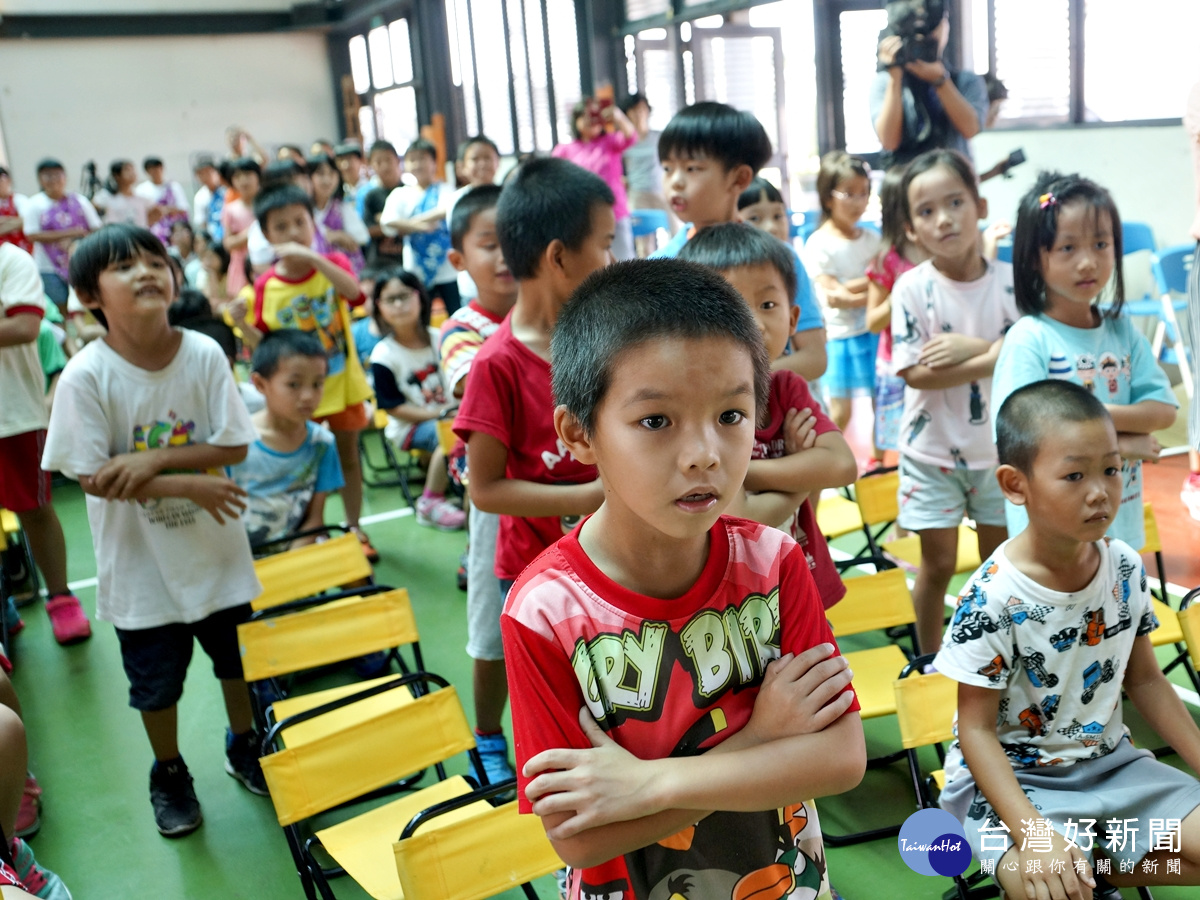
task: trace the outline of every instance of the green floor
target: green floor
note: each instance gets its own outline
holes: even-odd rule
[[[148,799],[149,749],[137,716],[127,705],[127,688],[112,626],[97,622],[92,640],[65,650],[54,643],[46,617],[36,606],[23,610],[28,626],[16,642],[14,683],[23,701],[30,745],[30,765],[45,789],[42,831],[30,841],[41,863],[58,872],[79,900],[98,898],[250,898],[270,900],[303,896],[269,801],[249,794],[223,772],[223,710],[218,687],[198,650],[180,711],[181,747],[192,771],[205,815],[205,825],[191,836],[171,842],[156,834]],[[379,581],[411,589],[427,666],[453,682],[470,711],[470,662],[465,653],[465,596],[454,587],[454,572],[465,538],[418,527],[410,514],[394,515],[403,504],[396,490],[368,491],[363,515],[385,517],[367,527],[383,558],[376,570]],[[914,874],[900,862],[894,838],[828,851],[832,882],[846,900],[890,897],[937,899],[951,882]],[[839,832],[901,821],[913,808],[904,767],[869,772],[863,785],[847,797],[824,800],[820,807],[825,827]],[[71,582],[92,579],[95,567],[81,492],[72,484],[55,490],[55,503],[67,533]],[[894,722],[867,722],[868,749],[875,754],[897,744]],[[1180,900],[1194,895],[1194,889],[1155,889],[1157,900]],[[344,878],[335,884],[339,897],[365,897]],[[81,587],[77,592],[90,614],[94,609],[94,587]],[[537,884],[542,897],[555,896],[552,878]],[[331,503],[331,519],[341,511]]]

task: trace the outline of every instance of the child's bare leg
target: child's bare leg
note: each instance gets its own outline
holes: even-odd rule
[[[830,397],[830,405],[831,417],[840,430],[845,431],[851,417],[852,409],[852,398],[848,397]]]
[[[7,707],[17,714],[18,718],[24,719],[19,699],[7,675],[0,668],[0,705]]]
[[[957,528],[933,528],[920,531],[921,563],[916,575],[912,594],[916,619],[919,648],[921,654],[938,652],[944,629],[945,607],[945,593],[956,568],[957,545],[958,541]]]
[[[36,509],[20,513],[18,519],[28,538],[35,562],[45,578],[48,597],[68,593],[67,580],[67,562],[65,540],[61,524],[52,505],[48,503]]]
[[[26,781],[27,753],[25,731],[22,721],[14,710],[6,706],[0,708],[0,790],[0,822],[6,836],[13,836]]]
[[[1180,853],[1164,850],[1152,851],[1136,866],[1134,873],[1105,875],[1106,880],[1118,887],[1145,885],[1200,885],[1200,808],[1196,808],[1181,822]],[[1174,859],[1179,861],[1179,872],[1169,872],[1168,867]],[[1148,861],[1152,864],[1149,871],[1142,865]]]
[[[165,709],[152,711],[141,711],[142,720],[156,760],[162,762],[173,760],[180,757],[177,730],[177,704]]]
[[[1008,537],[1006,526],[996,526],[977,524],[977,531],[980,557],[981,561],[986,560]]]
[[[241,679],[221,679],[220,681],[231,732],[236,735],[245,733],[251,730],[253,726],[253,716],[249,691],[245,681]]]
[[[439,445],[433,452],[429,464],[424,489],[426,493],[436,496],[443,496],[448,488],[449,480],[444,452]]]
[[[484,734],[493,734],[502,731],[502,716],[508,697],[508,688],[506,678],[506,665],[504,659],[494,660],[475,659],[473,670],[473,682],[474,704],[477,731]]]
[[[341,492],[347,525],[354,530],[358,528],[362,505],[363,491],[361,466],[358,450],[358,431],[339,431],[334,432],[335,439],[342,468],[345,483]]]

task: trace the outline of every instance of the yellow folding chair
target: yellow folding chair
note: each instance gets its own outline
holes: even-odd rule
[[[11,597],[17,605],[23,605],[36,599],[39,588],[39,576],[26,535],[21,528],[17,517],[11,510],[0,508],[0,604],[6,603]],[[0,643],[5,654],[11,657],[7,616],[0,615]]]
[[[369,427],[358,434],[358,450],[362,464],[363,483],[371,487],[399,487],[409,506],[414,506],[414,498],[410,482],[413,478],[424,479],[424,469],[429,459],[429,453],[418,449],[400,451],[393,447],[385,434],[388,416],[385,410],[376,409]],[[378,441],[384,462],[379,463],[368,450],[368,441],[373,434]]]
[[[1161,540],[1151,503],[1145,502],[1144,510],[1145,543],[1140,552],[1144,554],[1154,554],[1161,591],[1152,600],[1155,614],[1160,626],[1149,635],[1152,645],[1156,647],[1172,645],[1177,654],[1163,666],[1164,673],[1169,673],[1177,667],[1182,667],[1196,691],[1200,693],[1200,679],[1195,664],[1189,660],[1188,651],[1183,632],[1176,612],[1167,602],[1169,598]]]
[[[915,646],[915,614],[904,571],[893,567],[874,574],[851,577],[845,580],[847,592],[841,601],[825,612],[834,634],[839,640],[852,635],[898,628],[906,632],[911,643]],[[896,710],[892,681],[908,661],[908,654],[897,644],[891,642],[876,648],[845,652],[845,657],[854,673],[853,685],[860,704],[860,718],[865,719],[894,715]],[[899,824],[843,835],[823,832],[826,843],[832,846],[850,845],[898,834]],[[869,759],[868,766],[875,767],[891,764],[904,756],[902,750]]]
[[[830,540],[858,531],[863,532],[864,542],[851,558],[835,562],[840,573],[863,564],[872,564],[879,568],[890,568],[895,564],[885,557],[878,543],[896,519],[896,494],[899,484],[897,470],[893,467],[873,470],[859,478],[846,494],[827,495],[822,497],[817,509],[818,524],[824,536]]]
[[[255,560],[255,570],[264,589],[262,594],[251,603],[256,612],[278,607],[358,583],[370,584],[373,577],[373,570],[356,535],[348,533],[323,542],[311,544]],[[357,587],[343,595],[364,592],[362,587]]]
[[[333,811],[357,801],[376,798],[379,792],[420,770],[435,768],[452,757],[466,752],[475,771],[481,770],[472,732],[455,691],[445,680],[428,673],[415,673],[383,681],[369,688],[281,720],[270,729],[263,743],[268,752],[260,760],[273,803],[307,897],[335,898],[330,882],[336,875],[348,875],[375,900],[403,900],[409,896],[401,881],[396,848],[412,837],[441,844],[443,830],[461,822],[466,832],[444,831],[451,846],[470,839],[472,820],[481,822],[479,835],[498,836],[483,825],[495,813],[492,798],[513,788],[514,780],[478,787],[464,776],[448,776],[392,801],[325,824]],[[380,703],[378,699],[390,692],[406,693],[419,683],[425,693],[401,703]],[[324,728],[319,721],[329,715],[345,715],[349,723],[343,728]],[[410,845],[414,859],[423,860],[421,843]],[[363,703],[376,705],[369,715],[353,708]],[[315,724],[309,735],[297,736],[299,726]],[[499,890],[521,882],[514,881],[502,884]],[[428,810],[432,811],[414,823],[414,818]]]

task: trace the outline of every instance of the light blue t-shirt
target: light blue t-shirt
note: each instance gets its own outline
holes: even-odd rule
[[[1010,393],[1025,385],[1049,378],[1073,381],[1087,388],[1105,405],[1129,405],[1151,400],[1178,406],[1165,373],[1157,364],[1147,340],[1126,317],[1102,318],[1099,327],[1085,329],[1069,326],[1043,315],[1021,317],[1008,332],[994,370],[992,393],[992,425],[994,434],[996,413]],[[1139,549],[1145,544],[1141,461],[1125,461],[1122,467],[1122,492],[1120,508],[1106,534]],[[1024,508],[1005,502],[1009,538],[1015,537],[1029,522]]]
[[[797,277],[797,291],[793,301],[800,311],[795,331],[798,333],[824,327],[823,316],[815,298],[807,271],[794,247],[788,244],[793,254]],[[686,243],[693,226],[689,223],[680,228],[667,244],[653,253],[650,258],[676,258]]]
[[[298,449],[290,453],[281,453],[266,446],[260,439],[249,445],[246,460],[232,468],[231,478],[247,492],[247,507],[243,519],[251,543],[255,544],[283,537],[297,530],[305,517],[314,494],[335,491],[345,486],[334,435],[324,426],[309,421],[305,440]]]

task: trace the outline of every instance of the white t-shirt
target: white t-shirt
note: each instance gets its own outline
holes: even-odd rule
[[[371,352],[370,360],[377,400],[381,409],[391,409],[404,403],[409,403],[419,407],[441,410],[445,407],[445,393],[436,349],[439,334],[430,328],[430,346],[423,348],[409,348],[399,343],[390,335],[384,337]],[[384,437],[400,447],[415,424],[389,415]]]
[[[1121,687],[1136,636],[1150,634],[1157,626],[1142,559],[1126,543],[1106,538],[1096,544],[1102,557],[1093,581],[1077,593],[1062,593],[1048,589],[1024,575],[1005,555],[1006,541],[966,584],[934,665],[943,674],[960,683],[1002,691],[997,727],[999,740],[1014,768],[1037,765],[1064,765],[1110,753],[1127,732],[1122,720]],[[945,768],[948,783],[967,773],[957,740],[947,755]]]
[[[813,287],[824,316],[827,339],[834,340],[855,337],[868,332],[865,307],[853,308],[830,308],[824,291],[817,280],[819,275],[830,275],[842,283],[864,277],[868,264],[879,252],[881,238],[868,228],[859,228],[859,235],[852,240],[847,240],[829,228],[818,228],[805,242],[801,255],[804,266],[812,280]]]
[[[402,184],[389,193],[379,220],[381,228],[385,234],[394,237],[399,233],[393,229],[389,229],[388,224],[397,220],[411,218],[427,191],[414,184]],[[440,208],[444,215],[448,215],[452,206],[456,199],[456,193],[449,185],[442,183],[430,184],[429,190],[437,189],[439,194],[436,206],[431,208]],[[458,273],[448,261],[443,261],[430,285],[456,281]],[[404,242],[403,259],[404,269],[419,274],[421,270],[417,267],[409,242]]]
[[[47,423],[47,415],[44,401],[45,381],[37,349],[36,337],[30,342],[14,346],[0,347],[0,439],[45,428]],[[11,243],[0,244],[0,314],[5,318],[22,313],[36,314],[40,319],[45,313],[45,300],[42,284],[36,264],[28,253]]]
[[[137,194],[127,195],[119,193],[114,194],[104,189],[95,195],[94,206],[104,209],[103,224],[130,224],[142,227],[148,227],[148,211],[153,204],[144,197]]]
[[[988,262],[985,274],[974,282],[956,282],[941,274],[928,260],[897,278],[892,295],[893,368],[897,374],[918,363],[921,350],[928,341],[946,332],[994,340],[1002,337],[1019,317],[1013,292],[1012,266],[1003,262]],[[996,449],[991,437],[991,377],[950,388],[925,391],[906,387],[899,453],[923,463],[948,468],[987,469],[997,465]]]
[[[209,206],[213,197],[212,192],[206,185],[202,185],[197,191],[193,198],[191,222],[194,232],[207,231],[209,224]]]
[[[43,192],[39,192],[28,199],[22,212],[24,233],[28,236],[42,232],[41,217],[58,202],[50,198]],[[79,202],[88,228],[92,230],[100,229],[102,223],[99,216],[89,200],[82,195],[67,192]],[[40,272],[55,273],[55,268],[42,243],[33,241],[34,251],[33,256]]]
[[[143,198],[151,205],[157,205],[163,202],[163,197],[168,196],[167,205],[173,206],[186,211],[189,206],[186,195],[181,185],[177,182],[167,181],[160,185],[155,185],[152,181],[146,180],[136,185],[133,192]]]
[[[205,442],[219,446],[249,446],[257,437],[222,349],[210,337],[182,329],[180,349],[164,370],[148,371],[128,362],[101,340],[92,342],[70,360],[59,381],[42,463],[47,470],[58,470],[73,478],[93,474],[113,456],[139,450]],[[223,526],[190,499],[158,498],[142,502],[111,502],[88,494],[87,505],[98,569],[97,616],[123,629],[144,629],[171,623],[197,622],[216,611],[249,602],[261,592],[243,523],[227,517]]]

